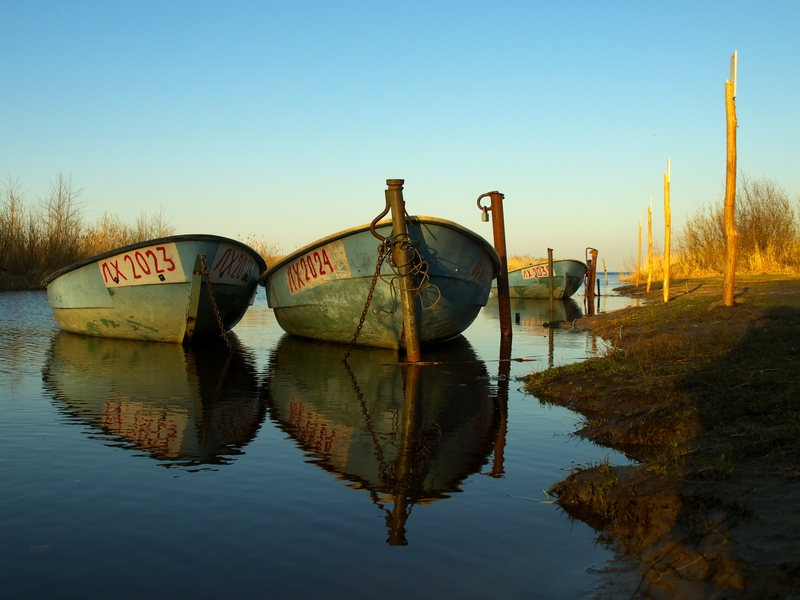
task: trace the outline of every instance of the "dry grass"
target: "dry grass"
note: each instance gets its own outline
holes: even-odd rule
[[[278,244],[274,244],[267,241],[264,236],[258,237],[252,235],[243,240],[239,239],[258,252],[264,259],[268,267],[269,267],[279,261],[285,255]]]
[[[507,258],[508,270],[510,271],[524,267],[541,262],[546,261],[546,258],[541,258],[526,254],[524,255],[514,255]]]
[[[606,337],[613,345],[604,357],[544,371],[527,378],[527,388],[543,401],[571,406],[585,417],[580,435],[621,451],[641,464],[610,467],[604,464],[577,471],[552,488],[560,505],[571,517],[583,520],[613,540],[620,553],[637,561],[641,594],[628,597],[663,597],[649,592],[660,589],[666,597],[710,597],[741,598],[790,597],[796,589],[796,571],[779,578],[784,564],[799,564],[795,541],[798,465],[800,458],[800,380],[797,376],[800,329],[800,280],[797,276],[763,275],[737,277],[737,303],[731,307],[721,307],[722,283],[721,277],[685,282],[687,291],[669,300],[586,318],[577,322]],[[786,546],[776,546],[776,531],[788,531]],[[703,567],[691,573],[684,567],[697,564]],[[731,592],[748,587],[745,596]]]
[[[800,223],[796,202],[792,204],[785,190],[769,179],[754,180],[741,174],[737,187],[735,216],[737,240],[737,273],[753,275],[766,274],[800,274]],[[703,206],[688,219],[682,231],[678,232],[671,248],[670,273],[672,278],[694,278],[721,275],[726,258],[726,245],[723,203],[719,201],[708,206]],[[656,250],[650,271],[652,280],[664,279],[664,254]],[[625,265],[625,270],[631,273],[631,280],[635,279],[638,262],[633,256]],[[646,281],[648,272],[647,258],[643,256],[639,280]]]
[[[173,235],[174,229],[162,208],[151,214],[142,212],[133,224],[124,223],[116,214],[106,213],[94,223],[88,224],[84,221],[82,204],[78,200],[82,190],[73,188],[71,179],[60,174],[52,184],[49,195],[33,207],[26,204],[19,182],[9,179],[0,189],[0,290],[21,289],[38,289],[47,275],[76,261],[133,243]],[[263,256],[269,265],[282,255],[280,248],[261,239],[249,238],[246,242]]]

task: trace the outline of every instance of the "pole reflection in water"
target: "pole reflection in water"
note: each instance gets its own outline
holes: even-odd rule
[[[241,453],[241,448],[254,438],[265,417],[266,410],[260,399],[257,373],[248,352],[233,334],[229,333],[233,353],[223,344],[192,346],[83,336],[60,331],[53,338],[43,374],[45,385],[63,411],[76,421],[104,434],[101,439],[126,448],[137,449],[169,466],[193,467],[231,463],[231,456]]]
[[[508,400],[509,382],[511,374],[512,337],[501,336],[497,384],[497,395],[495,399],[496,406],[499,413],[500,421],[499,431],[495,443],[492,469],[490,475],[494,477],[502,477],[504,473],[504,453],[507,433],[508,415]]]
[[[488,462],[501,422],[492,396],[487,369],[463,336],[445,344],[426,348],[423,364],[397,364],[397,352],[355,346],[346,364],[342,362],[345,347],[283,335],[271,357],[265,391],[271,419],[298,443],[315,465],[341,477],[353,489],[367,491],[372,502],[385,512],[389,545],[407,545],[407,524],[412,508],[440,500],[459,490],[462,482]]]

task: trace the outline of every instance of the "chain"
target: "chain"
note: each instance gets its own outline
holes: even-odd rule
[[[378,247],[378,252],[379,256],[366,302],[356,330],[342,362],[346,363],[354,347],[362,329],[372,300],[383,262],[391,251],[391,246],[381,243]]]
[[[436,306],[441,298],[441,290],[434,284],[430,282],[430,276],[427,271],[429,262],[424,259],[417,248],[418,242],[409,239],[407,234],[402,240],[399,235],[392,238],[387,238],[386,245],[391,246],[398,246],[404,251],[411,254],[409,260],[402,264],[395,264],[393,254],[390,259],[390,264],[395,274],[388,280],[382,275],[380,277],[389,287],[391,302],[389,309],[374,309],[374,313],[382,312],[384,317],[394,313],[398,307],[397,292],[407,290],[414,292],[415,297],[419,297],[422,310],[429,310]],[[410,265],[410,276],[419,283],[411,288],[406,288],[397,283],[400,278],[398,274],[400,269]],[[438,296],[431,304],[426,306],[422,294],[429,289],[434,290]]]
[[[232,353],[233,349],[229,339],[221,317],[218,308],[213,291],[211,282],[210,273],[203,255],[200,256],[202,272],[206,279],[206,282],[212,306],[225,343],[230,353]]]
[[[377,283],[379,279],[389,286],[391,302],[389,309],[376,308],[373,312],[379,317],[385,317],[395,312],[398,303],[396,296],[398,289],[403,290],[402,286],[397,283],[398,278],[396,274],[387,280],[381,273],[382,265],[388,256],[394,274],[403,267],[411,266],[411,275],[419,280],[420,284],[411,289],[420,299],[423,310],[430,310],[441,300],[441,292],[437,285],[430,282],[430,276],[428,272],[428,263],[421,255],[416,247],[417,243],[408,239],[407,235],[402,241],[396,237],[383,238],[382,242],[378,247],[378,260],[366,302],[356,329],[343,360],[346,363],[356,343],[362,329],[372,301]],[[406,264],[400,265],[394,264],[392,249],[396,245],[400,246],[402,250],[411,252],[411,256]],[[426,307],[422,299],[422,292],[428,289],[434,289],[438,298]]]

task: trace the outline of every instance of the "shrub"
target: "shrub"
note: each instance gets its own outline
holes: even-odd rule
[[[783,273],[800,271],[798,256],[800,229],[796,211],[785,190],[773,180],[767,179],[754,180],[745,175],[741,175],[737,186],[735,220],[737,236],[737,272],[750,273]],[[676,254],[682,270],[687,274],[722,273],[725,257],[724,203],[720,201],[713,205],[701,207],[687,222],[682,233],[676,237]]]

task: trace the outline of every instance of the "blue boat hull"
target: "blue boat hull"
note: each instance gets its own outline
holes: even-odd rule
[[[273,308],[278,322],[285,331],[294,335],[331,342],[350,343],[359,324],[370,290],[378,259],[379,240],[372,235],[367,224],[325,238],[301,249],[277,263],[262,276],[261,283],[265,286],[269,305]],[[433,343],[451,339],[468,328],[488,299],[492,281],[499,271],[499,259],[496,252],[483,238],[452,222],[430,217],[410,217],[408,227],[410,239],[415,241],[421,258],[427,263],[428,285],[419,290],[416,301],[420,344]],[[397,286],[390,284],[394,274],[388,260],[383,265],[357,343],[361,345],[396,349],[405,347],[403,336],[403,318]],[[377,225],[377,232],[387,237],[392,233],[390,221]]]
[[[237,241],[212,235],[183,235],[151,240],[120,248],[73,264],[50,275],[45,281],[48,301],[60,326],[70,332],[103,337],[181,343],[186,343],[221,334],[235,326],[253,302],[259,277],[266,267],[264,260],[250,247]],[[209,271],[212,295],[203,271],[204,267]]]
[[[546,261],[510,271],[508,275],[510,298],[524,298],[549,299],[549,267]],[[568,299],[582,286],[588,268],[585,263],[570,259],[553,260],[553,285],[554,299]],[[496,294],[496,287],[492,290]]]

